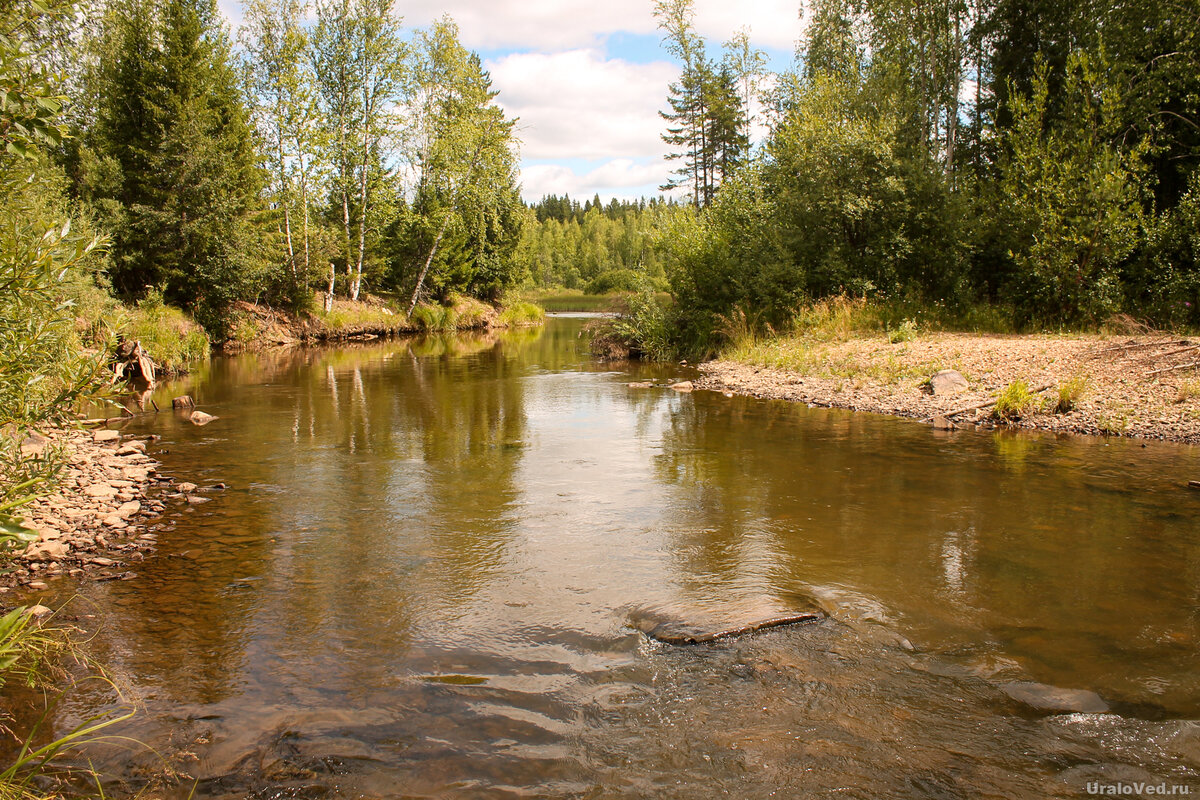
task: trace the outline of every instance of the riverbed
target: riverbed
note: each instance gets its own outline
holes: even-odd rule
[[[1151,781],[1200,789],[1200,496],[1181,477],[1200,474],[1200,450],[1186,445],[1006,431],[942,431],[894,417],[665,387],[696,376],[686,368],[594,363],[578,318],[560,318],[538,328],[223,357],[157,393],[160,408],[184,392],[219,420],[200,428],[170,413],[138,419],[128,431],[162,436],[152,454],[175,479],[230,487],[202,505],[169,504],[136,579],[79,586],[64,579],[51,587],[93,634],[89,647],[141,712],[119,732],[149,746],[98,744],[85,751],[115,797],[150,785],[151,796],[211,798],[588,797],[1079,798],[1089,783]],[[685,648],[655,642],[637,628],[645,618],[713,628],[810,609],[823,620]],[[61,730],[120,701],[98,684],[74,691],[51,722]]]

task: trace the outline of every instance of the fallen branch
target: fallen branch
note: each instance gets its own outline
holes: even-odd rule
[[[923,419],[922,422],[932,422],[936,416],[941,416],[947,419],[971,411],[981,410],[996,405],[998,398],[986,402],[958,409],[948,412]],[[1036,395],[1053,388],[1054,384],[1047,384],[1031,391],[1031,395]]]
[[[1170,351],[1154,356],[1154,358],[1163,358],[1195,350],[1200,349],[1200,345],[1190,345],[1190,346]]]
[[[1200,366],[1200,362],[1191,362],[1185,364],[1177,365],[1152,371],[1145,373],[1145,377],[1148,377],[1164,373],[1188,369],[1194,368]]]
[[[739,636],[767,629],[796,624],[816,622],[824,618],[824,614],[816,611],[769,618],[734,627],[707,632],[692,632],[680,631],[677,623],[662,623],[649,628],[641,628],[646,635],[658,641],[674,645],[682,646],[713,642],[717,640]]]

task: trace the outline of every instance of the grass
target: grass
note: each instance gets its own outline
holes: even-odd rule
[[[1065,414],[1074,409],[1077,404],[1090,390],[1090,380],[1084,376],[1080,375],[1060,384],[1058,388],[1058,395],[1054,410],[1058,413]]]
[[[1036,398],[1031,392],[1026,382],[1021,379],[1017,379],[1007,386],[998,396],[994,407],[993,414],[997,419],[1004,421],[1010,421],[1018,419],[1036,405]]]
[[[1177,389],[1178,394],[1175,403],[1184,403],[1195,398],[1200,397],[1200,379],[1190,379],[1181,382]]]
[[[212,344],[204,330],[182,311],[164,304],[160,297],[152,294],[128,312],[127,320],[117,328],[124,338],[139,341],[150,354],[156,365],[168,374],[175,374],[185,371],[191,363],[208,357]]]
[[[539,306],[548,312],[605,312],[613,310],[619,301],[620,295],[591,295],[575,290],[537,290],[523,293],[522,300]]]
[[[541,324],[545,318],[545,312],[542,307],[529,301],[517,300],[505,305],[499,314],[498,323],[505,327]]]

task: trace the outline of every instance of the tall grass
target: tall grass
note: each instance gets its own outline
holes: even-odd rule
[[[45,704],[44,709],[29,731],[9,731],[20,738],[21,746],[10,764],[0,764],[0,800],[40,800],[46,796],[40,788],[48,777],[82,773],[95,777],[91,770],[73,769],[64,763],[64,758],[80,747],[107,739],[105,730],[132,717],[135,713],[132,708],[110,714],[100,714],[85,719],[68,732],[44,744],[36,744],[62,693],[55,693],[55,685],[67,677],[62,662],[72,658],[95,669],[80,653],[70,630],[38,623],[25,607],[17,607],[0,618],[0,689],[9,681],[40,690]],[[101,673],[95,677],[111,684]]]
[[[507,327],[513,327],[527,325],[534,325],[542,323],[545,318],[545,311],[538,305],[528,301],[518,300],[506,304],[501,310],[497,320],[500,325]]]

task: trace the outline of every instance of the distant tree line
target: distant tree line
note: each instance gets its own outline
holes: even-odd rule
[[[679,175],[703,213],[670,234],[665,270],[690,337],[708,339],[735,308],[763,324],[786,325],[799,303],[838,293],[964,308],[981,303],[1003,305],[1020,325],[1087,324],[1121,311],[1160,324],[1200,324],[1200,5],[1182,0],[1107,0],[1085,3],[1038,0],[817,0],[807,7],[808,24],[793,70],[773,77],[734,68],[730,56],[714,71],[692,27],[692,0],[660,0],[656,10],[667,48],[682,66],[682,79],[670,89],[665,138],[684,163]],[[751,152],[731,139],[731,170],[720,160],[715,105],[703,88],[716,71],[753,77],[765,112],[766,140]],[[747,43],[726,53],[754,53]]]

